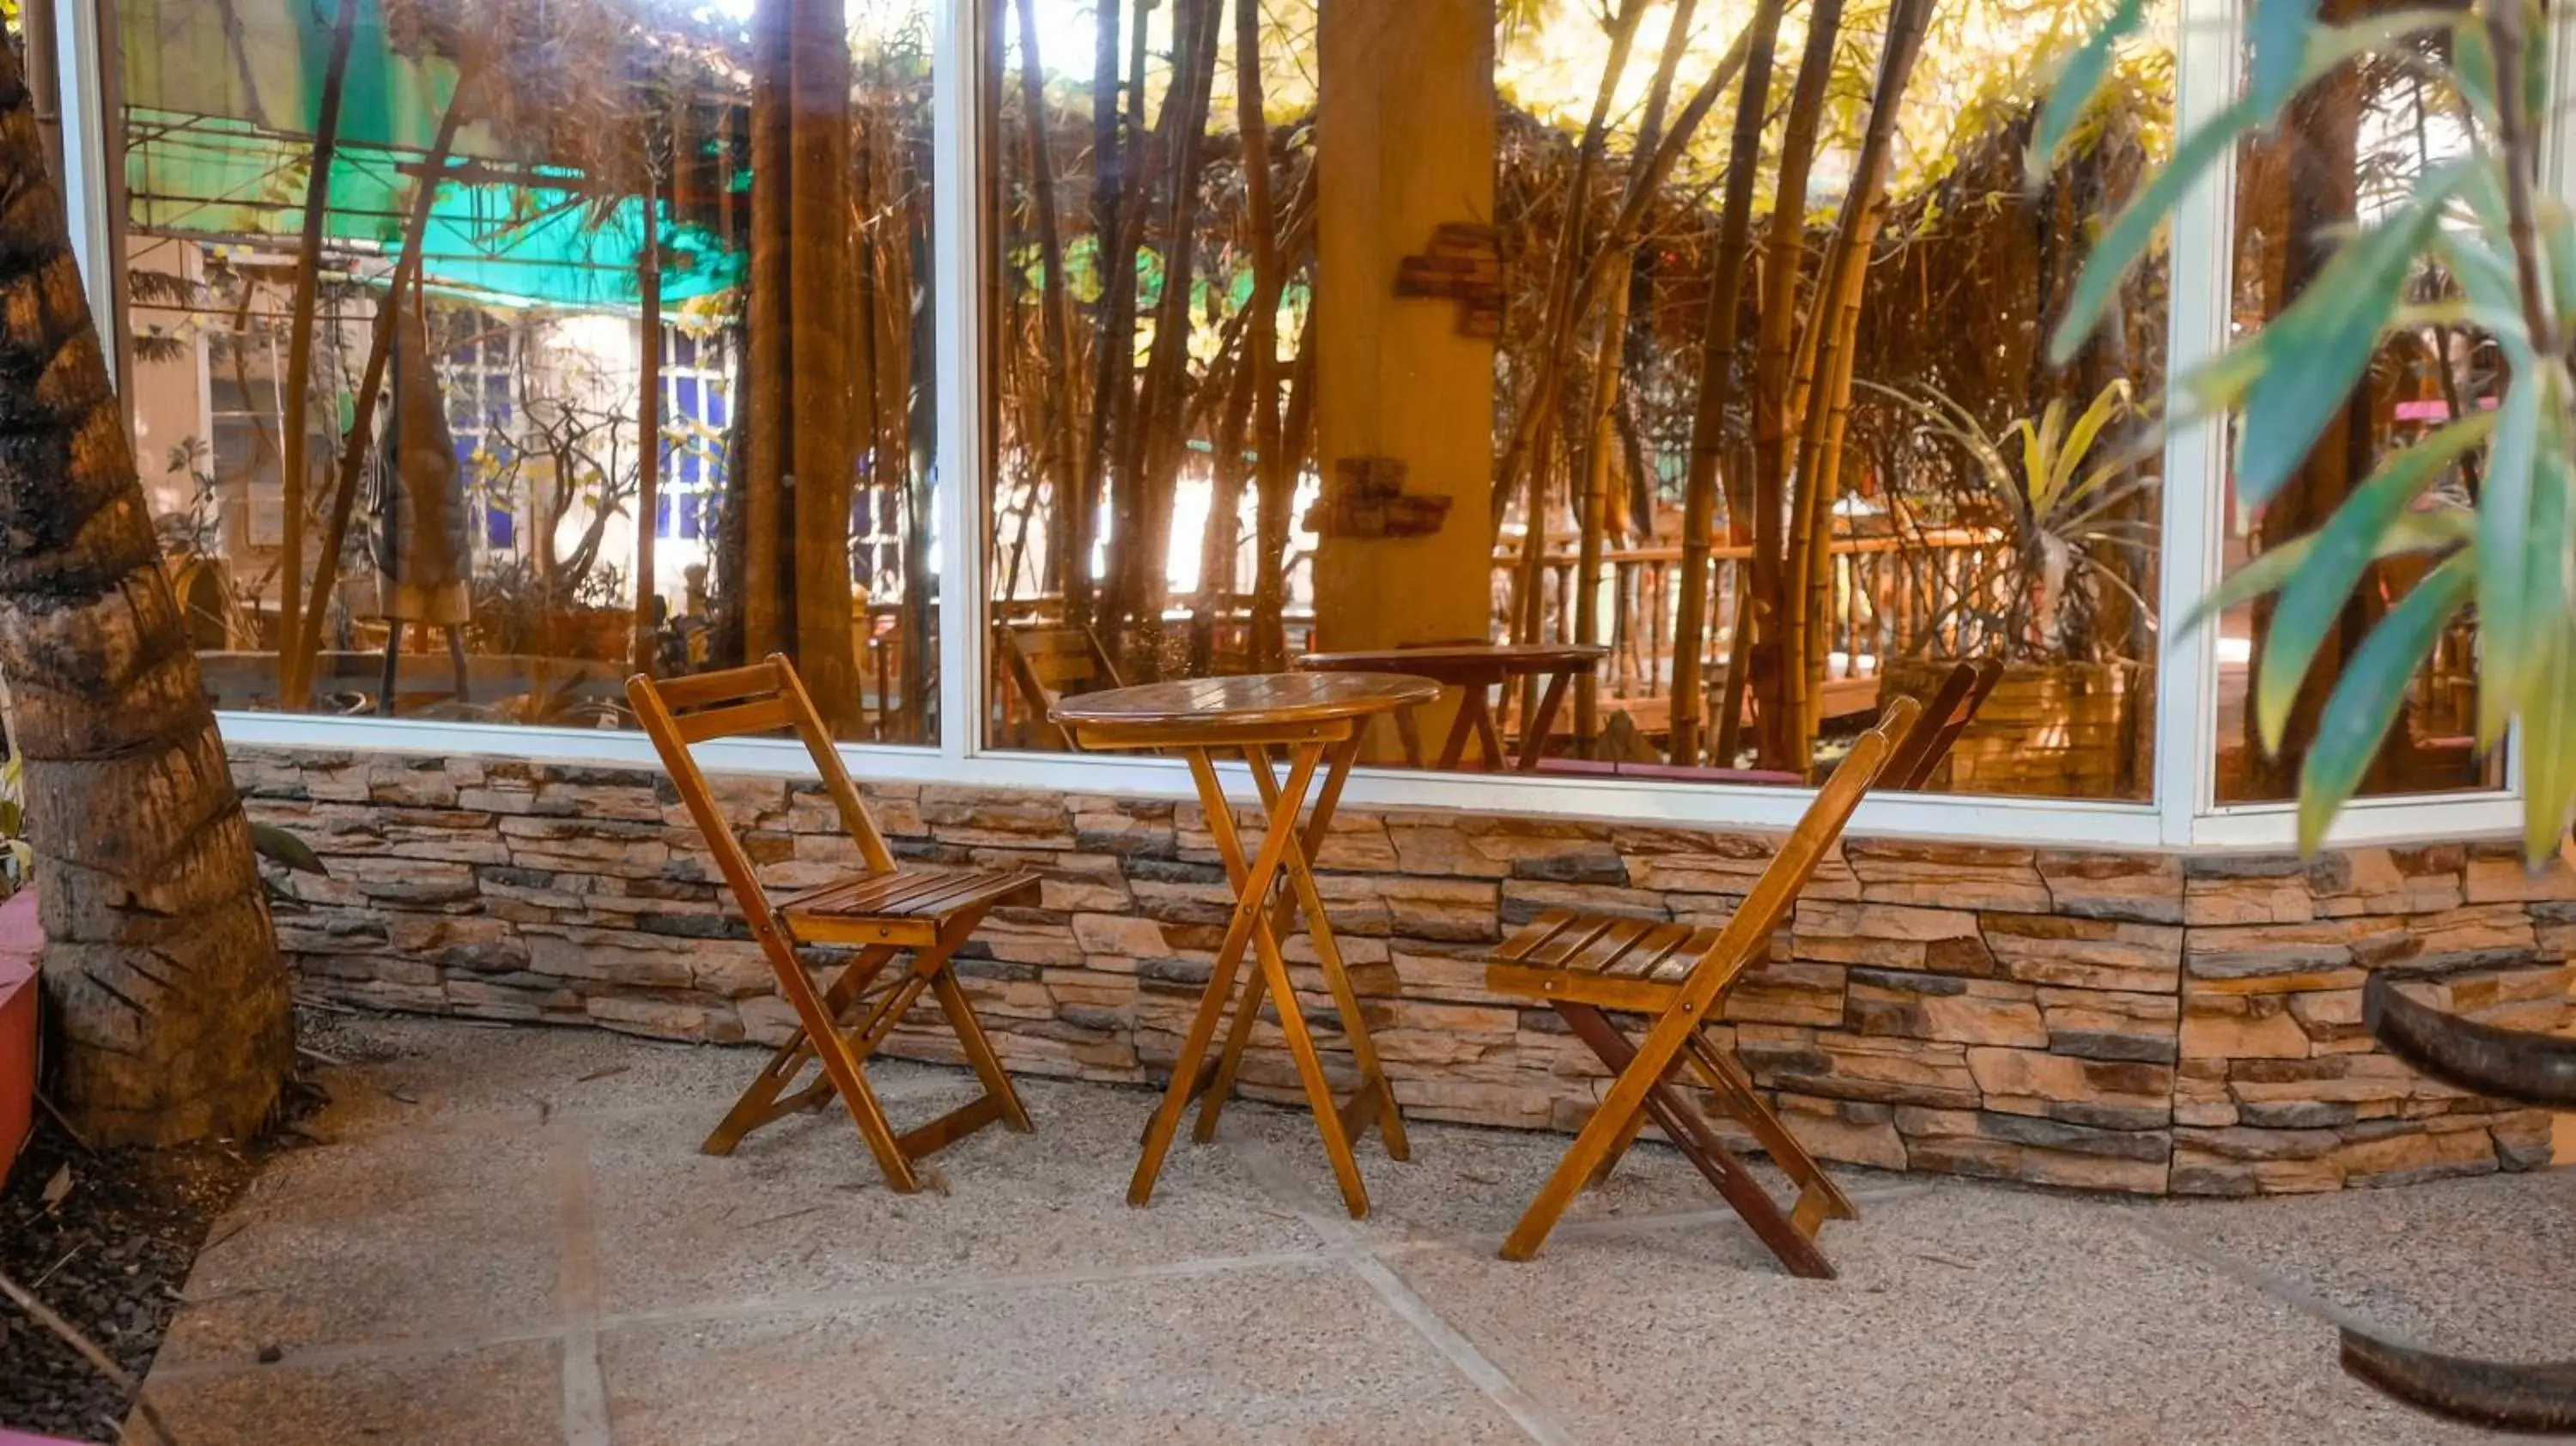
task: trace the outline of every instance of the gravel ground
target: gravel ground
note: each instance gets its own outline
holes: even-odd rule
[[[36,1132],[0,1190],[0,1269],[109,1353],[138,1380],[147,1373],[208,1230],[248,1185],[266,1154],[303,1143],[291,1121],[319,1101],[313,1087],[290,1084],[288,1121],[263,1140],[242,1146],[210,1145],[165,1152],[91,1152],[41,1112]],[[104,1377],[46,1328],[0,1297],[0,1425],[83,1441],[116,1442],[132,1403],[124,1390]],[[336,1021],[307,1011],[299,1021],[299,1039],[327,1052]]]

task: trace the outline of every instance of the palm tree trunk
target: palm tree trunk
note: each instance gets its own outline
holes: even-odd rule
[[[1743,273],[1749,258],[1751,212],[1783,0],[1760,0],[1749,27],[1750,47],[1730,143],[1729,163],[1707,309],[1703,318],[1703,351],[1685,492],[1678,614],[1674,638],[1670,756],[1674,764],[1693,765],[1700,760],[1704,619],[1709,609],[1710,565],[1721,455],[1726,451],[1725,415],[1734,394],[1734,362],[1740,324]],[[1735,700],[1734,711],[1720,711],[1721,764],[1732,760],[1733,718],[1739,712],[1747,642],[1741,624],[1732,633],[1727,693]],[[1731,475],[1728,515],[1731,542],[1749,542],[1750,479]]]
[[[1731,668],[1727,696],[1719,711],[1722,729],[1741,713],[1743,692],[1738,680],[1759,677],[1765,684],[1758,756],[1765,766],[1786,766],[1796,749],[1787,691],[1783,628],[1787,611],[1785,514],[1792,440],[1798,425],[1792,405],[1794,356],[1798,335],[1796,302],[1803,263],[1806,195],[1843,12],[1843,0],[1817,0],[1810,14],[1806,43],[1784,127],[1775,204],[1764,248],[1756,359],[1752,554],[1745,572],[1752,602],[1751,634],[1759,646],[1740,636],[1734,650],[1744,661]]]
[[[357,0],[341,0],[333,25],[332,40],[318,105],[292,293],[288,367],[282,424],[281,506],[284,517],[278,572],[284,583],[281,589],[279,676],[281,707],[301,707],[310,691],[298,673],[301,601],[309,439],[312,353],[321,251],[328,211],[331,175],[336,161],[339,120],[356,23]]]
[[[43,971],[65,1042],[55,1100],[91,1144],[163,1145],[212,1136],[241,1137],[266,1119],[293,1064],[292,1003],[255,864],[248,827],[159,551],[55,189],[22,71],[13,51],[0,50],[0,337],[0,538],[0,677],[10,692],[47,947]]]

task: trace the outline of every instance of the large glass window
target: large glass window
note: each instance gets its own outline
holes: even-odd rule
[[[131,0],[118,8],[131,406],[147,484],[220,707],[609,726],[626,723],[621,680],[638,666],[674,674],[788,651],[843,737],[919,743],[936,739],[929,0]]]
[[[2171,22],[2157,24],[2044,188],[2023,184],[2035,58],[2080,36],[2086,18],[1980,0],[1899,0],[1811,36],[1806,7],[1507,5],[1431,0],[1351,16],[1311,0],[992,0],[991,482],[987,738],[1004,747],[1064,748],[1045,711],[1063,693],[1150,679],[1314,665],[1412,670],[1452,682],[1443,700],[1370,744],[1380,764],[1721,783],[1806,784],[1899,692],[1924,692],[1954,660],[2001,656],[2004,680],[1932,786],[1956,792],[2141,800],[2151,793],[2159,463],[2132,443],[2165,382],[2165,264],[2152,260],[2122,292],[2112,326],[2063,367],[2043,347],[2100,225],[2170,144]],[[1887,34],[1914,24],[1929,32],[1913,61],[1889,62]],[[1754,100],[1725,60],[1750,26]]]
[[[2464,152],[2470,142],[2456,100],[2395,54],[2347,63],[2291,105],[2277,130],[2240,150],[2233,237],[2233,323],[2240,334],[2295,302],[2345,234],[2405,194],[2428,169]],[[2320,526],[2386,455],[2458,417],[2495,406],[2507,373],[2500,357],[2471,326],[2432,319],[2383,343],[2361,384],[2282,493],[2255,510],[2241,507],[2231,489],[2221,518],[2224,567],[2229,571]],[[2400,556],[2372,564],[2322,648],[2308,681],[2290,698],[2281,748],[2264,748],[2255,711],[2256,676],[2272,609],[2270,599],[2231,611],[2221,620],[2215,796],[2221,804],[2294,798],[2306,750],[2341,670],[2370,630],[2429,568],[2422,558]],[[2409,690],[2401,716],[2361,784],[2363,795],[2449,792],[2502,786],[2502,757],[2474,749],[2477,674],[2472,622],[2464,618],[2436,647]],[[2464,504],[2476,497],[2479,455],[2473,453],[2423,491],[2418,507]],[[2421,263],[2410,289],[2421,303],[2457,298],[2452,281],[2429,263]]]

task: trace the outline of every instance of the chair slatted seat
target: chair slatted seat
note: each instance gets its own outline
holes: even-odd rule
[[[1954,666],[1924,703],[1896,697],[1820,788],[1817,797],[1733,916],[1722,926],[1700,926],[1557,908],[1546,910],[1512,933],[1488,958],[1487,985],[1496,993],[1551,1005],[1618,1078],[1504,1247],[1506,1258],[1530,1259],[1579,1190],[1607,1177],[1651,1118],[1795,1274],[1828,1278],[1834,1271],[1813,1241],[1824,1220],[1855,1216],[1851,1203],[1761,1097],[1741,1065],[1702,1031],[1720,1016],[1726,991],[1767,954],[1770,940],[1863,796],[1872,786],[1916,787],[1928,779],[2000,675],[2000,665],[1988,662]],[[1792,1209],[1784,1213],[1669,1083],[1680,1070],[1696,1075],[1721,1109],[1747,1129],[1801,1192]],[[1606,1019],[1605,1012],[1651,1016],[1655,1022],[1641,1045]]]
[[[892,1188],[908,1193],[921,1188],[924,1157],[995,1121],[1026,1133],[1032,1124],[953,970],[953,958],[993,906],[1035,901],[1041,882],[1033,872],[908,865],[897,862],[871,817],[799,677],[782,655],[758,665],[658,682],[642,674],[628,680],[627,694],[800,1022],[702,1147],[707,1154],[730,1155],[748,1133],[787,1116],[841,1099]],[[856,872],[771,902],[689,749],[694,743],[785,729],[802,739],[862,863]],[[904,1134],[896,1134],[866,1080],[863,1064],[926,992],[935,999],[985,1090],[975,1101]],[[798,949],[806,946],[841,946],[856,950],[828,987],[818,992]],[[819,1065],[819,1079],[789,1094],[810,1063]]]

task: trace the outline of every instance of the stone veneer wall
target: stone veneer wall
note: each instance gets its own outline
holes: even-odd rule
[[[2567,1022],[2576,881],[2562,868],[2528,877],[2505,845],[2353,850],[2319,859],[2109,854],[1852,839],[1811,885],[1770,961],[1732,991],[1721,1028],[1797,1133],[1832,1161],[2151,1194],[2294,1192],[2544,1165],[2550,1157],[2550,1115],[2506,1108],[2422,1079],[2371,1046],[2359,1023],[2361,982],[2375,968],[2417,974],[2448,1007],[2533,1028]],[[279,916],[307,994],[359,1004],[491,1019],[588,1024],[681,1040],[777,1042],[792,1020],[666,782],[653,772],[388,753],[304,753],[237,749],[234,768],[256,817],[292,828],[325,858],[332,876],[292,881],[308,907]],[[1723,918],[1768,857],[1765,838],[1668,827],[1416,812],[1345,812],[1320,859],[1323,887],[1401,1101],[1422,1118],[1569,1130],[1596,1099],[1603,1071],[1552,1016],[1485,993],[1480,956],[1505,930],[1556,904],[1707,922]],[[895,785],[869,790],[875,813],[904,856],[1035,868],[1046,880],[1039,905],[996,912],[961,968],[1015,1071],[1144,1084],[1166,1069],[1221,934],[1227,895],[1200,809],[1167,801]],[[716,785],[773,887],[806,886],[854,863],[818,788],[788,779],[731,777]],[[1252,1094],[1294,1097],[1277,1030],[1264,1026],[1245,1074]],[[897,1033],[896,1053],[951,1058],[948,1038],[929,1029]],[[1335,1045],[1329,1001],[1308,968],[1308,1010]]]

